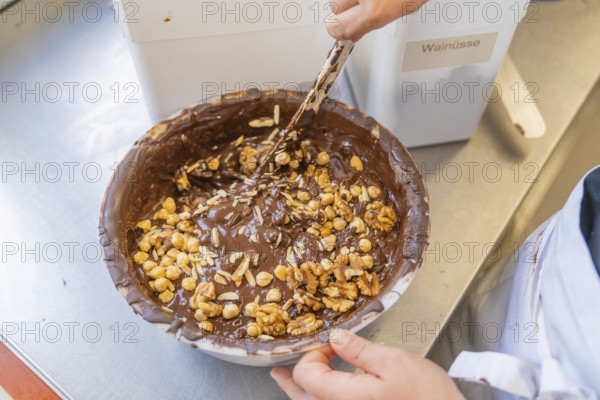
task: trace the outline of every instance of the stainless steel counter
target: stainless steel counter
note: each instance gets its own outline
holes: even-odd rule
[[[105,399],[122,398],[283,398],[266,369],[239,366],[216,360],[172,339],[137,317],[115,289],[105,269],[97,240],[97,224],[101,200],[114,166],[150,124],[126,45],[105,3],[83,3],[73,5],[72,21],[66,6],[57,22],[52,9],[41,7],[42,18],[36,23],[35,12],[0,16],[0,74],[2,85],[0,111],[0,245],[0,330],[72,397]],[[534,21],[520,25],[510,52],[525,80],[537,83],[539,107],[549,129],[545,138],[524,140],[509,123],[499,102],[490,105],[475,136],[468,142],[434,146],[411,150],[425,176],[431,199],[432,236],[425,263],[410,288],[396,306],[361,333],[371,339],[426,355],[443,325],[481,267],[491,244],[498,240],[596,80],[600,65],[600,1],[567,1],[540,3]],[[103,17],[95,21],[98,9]]]

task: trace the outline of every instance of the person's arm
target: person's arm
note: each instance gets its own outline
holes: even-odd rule
[[[328,32],[334,37],[338,39],[348,39],[357,41],[368,32],[380,28],[393,21],[403,16],[414,12],[420,8],[427,0],[331,0],[330,5],[335,15],[331,19],[333,22],[326,23]]]
[[[331,342],[331,346],[321,351],[311,351],[304,355],[292,371],[285,367],[276,367],[272,369],[271,375],[288,396],[293,400],[328,399],[332,400],[375,399],[447,400],[464,399],[454,383],[444,370],[432,362],[403,350],[377,345],[348,331],[343,330],[336,333]],[[364,375],[339,371],[332,368],[328,362],[337,355],[345,361],[365,371]]]

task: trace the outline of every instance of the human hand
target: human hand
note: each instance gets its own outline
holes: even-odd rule
[[[327,29],[330,35],[338,39],[349,39],[353,41],[357,41],[368,32],[380,28],[393,21],[403,16],[417,11],[427,0],[330,0],[330,5],[335,16],[331,18],[332,22],[326,22]]]
[[[292,400],[302,400],[325,399],[331,400],[376,399],[447,400],[464,399],[451,379],[444,370],[432,362],[404,350],[377,345],[348,331],[340,330],[325,350],[311,351],[304,355],[291,372],[287,367],[274,367],[270,373],[278,384]],[[332,369],[328,362],[336,355],[351,364],[365,371],[365,374],[353,374]]]

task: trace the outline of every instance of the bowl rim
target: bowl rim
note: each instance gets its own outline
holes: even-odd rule
[[[112,274],[112,268],[123,270],[118,263],[125,263],[129,273],[132,267],[127,254],[123,254],[117,246],[116,250],[106,226],[107,206],[111,200],[110,195],[122,166],[122,161],[128,158],[143,139],[160,140],[167,122],[173,121],[201,106],[207,107],[254,100],[263,96],[303,96],[302,92],[289,89],[275,89],[263,90],[251,89],[251,90],[227,93],[182,108],[154,125],[139,139],[134,144],[125,155],[114,172],[105,191],[100,212],[99,230],[100,242],[104,250],[104,259],[115,286],[135,312],[148,322],[181,341],[206,352],[232,357],[270,358],[304,352],[324,347],[340,328],[355,332],[367,326],[395,304],[413,280],[423,261],[423,255],[427,248],[431,225],[429,213],[429,196],[422,176],[412,156],[396,136],[372,118],[355,108],[335,99],[328,98],[323,102],[324,107],[355,124],[361,121],[373,125],[370,134],[378,137],[383,132],[389,135],[396,141],[402,156],[402,161],[409,164],[412,170],[410,185],[416,185],[413,191],[420,193],[421,207],[417,207],[422,217],[421,230],[416,234],[420,251],[413,263],[414,268],[383,289],[379,296],[364,303],[363,309],[341,323],[313,334],[295,339],[286,338],[260,342],[260,348],[253,352],[242,342],[221,342],[212,335],[206,335],[195,340],[190,339],[184,336],[181,328],[173,329],[167,321],[152,321],[146,318],[147,306],[154,307],[155,311],[162,308],[148,296],[144,295],[143,301],[131,301],[132,292],[143,292],[139,287],[131,288],[129,284],[125,285]],[[375,308],[368,306],[377,304]]]

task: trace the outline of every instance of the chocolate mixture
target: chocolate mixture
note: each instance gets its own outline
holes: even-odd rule
[[[292,115],[297,101],[279,92],[274,95],[196,107],[150,131],[129,157],[144,168],[135,169],[137,173],[128,194],[134,201],[126,207],[120,203],[120,223],[126,225],[126,249],[133,269],[110,268],[117,286],[131,287],[132,277],[140,290],[130,290],[128,301],[144,305],[140,311],[147,319],[171,323],[173,329],[183,328],[184,335],[192,340],[203,335],[216,335],[221,342],[263,341],[308,335],[343,323],[372,303],[388,285],[418,266],[427,235],[428,223],[424,189],[412,162],[396,139],[369,119],[361,130],[332,102],[326,103],[316,122],[305,128],[295,144],[278,153],[261,177],[253,176],[257,166],[272,147],[285,123]]]

